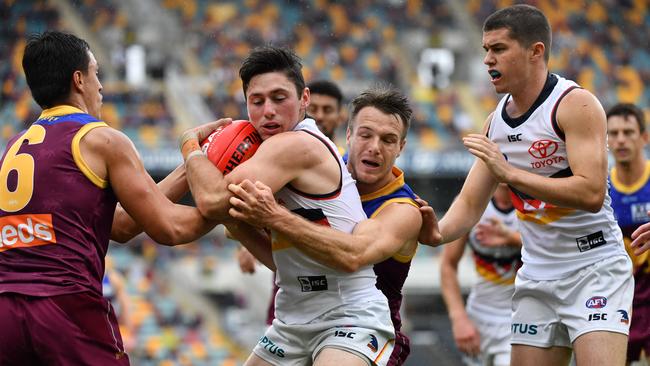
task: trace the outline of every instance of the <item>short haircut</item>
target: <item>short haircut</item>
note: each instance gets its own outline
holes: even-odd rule
[[[546,62],[549,61],[552,38],[550,25],[546,16],[537,8],[529,5],[519,4],[504,8],[499,10],[490,15],[485,21],[483,27],[483,32],[501,29],[505,28],[509,30],[509,36],[523,46],[528,47],[534,43],[538,42],[542,42],[545,47],[544,57]]]
[[[243,62],[239,71],[239,75],[242,81],[244,94],[245,96],[250,82],[253,77],[261,74],[273,72],[283,72],[295,85],[298,97],[300,97],[305,87],[305,82],[302,73],[302,66],[301,59],[291,50],[287,48],[268,45],[266,46],[256,47]]]
[[[65,101],[69,97],[72,77],[75,71],[88,72],[90,47],[86,41],[71,34],[55,31],[47,31],[41,34],[33,34],[28,39],[23,56],[22,63],[28,85],[34,99],[42,109],[50,108]]]
[[[310,90],[310,93],[313,94],[326,95],[334,98],[337,100],[337,104],[339,108],[342,106],[343,95],[339,87],[333,82],[326,80],[317,80],[311,82],[307,85]]]
[[[620,103],[613,106],[607,111],[606,115],[608,120],[613,116],[620,116],[627,120],[631,116],[635,118],[638,125],[640,133],[645,132],[645,116],[642,110],[633,104],[627,103]]]
[[[366,107],[373,107],[386,114],[392,115],[396,115],[400,118],[404,128],[400,139],[405,140],[409,128],[413,111],[410,105],[408,98],[397,89],[390,85],[381,84],[373,87],[364,91],[352,100],[350,104],[350,110],[351,112],[348,127],[353,130],[356,117],[361,110]]]

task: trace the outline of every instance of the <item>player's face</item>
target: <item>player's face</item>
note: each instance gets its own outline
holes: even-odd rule
[[[250,81],[247,92],[247,106],[249,119],[264,140],[276,134],[292,130],[295,126],[304,116],[306,107],[309,103],[309,92],[306,87],[298,97],[295,85],[282,72],[271,72],[255,76]]]
[[[393,179],[392,170],[395,161],[404,147],[406,141],[401,138],[405,127],[397,115],[386,114],[373,107],[365,107],[358,112],[352,128],[347,130],[347,141],[349,149],[349,155],[348,166],[352,175],[357,181],[357,186],[361,194],[365,194],[373,192],[387,184]]]
[[[648,140],[648,133],[640,133],[639,127],[635,117],[631,116],[611,116],[607,122],[608,145],[616,162],[623,164],[632,162],[643,156],[643,149]]]
[[[98,77],[99,69],[98,64],[92,52],[89,51],[89,65],[86,73],[82,75],[84,82],[84,90],[83,97],[89,114],[97,118],[101,118],[102,94],[101,95],[102,87]]]
[[[341,115],[339,105],[337,99],[329,95],[321,94],[311,93],[310,98],[310,103],[307,109],[307,113],[314,118],[320,130],[327,136],[332,139],[335,130],[341,122]]]
[[[521,90],[526,87],[527,64],[526,59],[527,54],[530,50],[523,47],[514,39],[510,37],[508,28],[502,28],[483,33],[483,47],[486,52],[483,62],[488,68],[488,73],[497,93],[515,92]]]

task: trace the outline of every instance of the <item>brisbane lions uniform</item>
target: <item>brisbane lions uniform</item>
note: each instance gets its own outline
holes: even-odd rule
[[[0,364],[49,364],[72,365],[89,364],[128,365],[128,358],[124,352],[115,315],[107,300],[102,297],[102,280],[104,273],[104,258],[108,247],[114,213],[117,201],[107,182],[94,174],[85,163],[80,151],[80,141],[88,131],[100,127],[108,127],[105,123],[71,106],[58,106],[44,111],[29,128],[10,140],[0,163],[0,302]]]
[[[609,195],[606,195],[602,208],[596,213],[553,205],[527,195],[511,187],[523,243],[522,254],[523,265],[517,275],[513,305],[512,343],[541,347],[568,346],[581,334],[596,330],[628,333],[630,308],[633,291],[632,266],[624,248],[621,232],[614,218]],[[507,115],[506,106],[511,97],[507,94],[501,99],[490,122],[488,137],[497,143],[509,163],[518,168],[545,177],[558,178],[571,176],[563,133],[559,128],[556,118],[557,107],[564,96],[578,86],[573,82],[549,73],[544,87],[537,99],[527,112],[515,119]]]
[[[393,366],[402,365],[410,353],[409,338],[401,330],[401,322],[400,309],[402,301],[402,289],[409,272],[411,261],[416,252],[408,256],[397,254],[381,262],[374,265],[374,271],[377,276],[377,286],[387,298],[396,335],[394,349],[387,365]],[[382,209],[393,203],[409,204],[418,207],[416,196],[411,189],[405,182],[403,173],[398,167],[393,167],[392,172],[394,177],[392,181],[375,192],[361,196],[363,208],[367,216],[371,218],[380,213]]]
[[[640,359],[641,350],[645,350],[645,355],[650,355],[650,252],[646,252],[639,256],[634,255],[629,246],[632,240],[631,235],[638,227],[650,220],[647,213],[650,209],[650,162],[646,162],[645,171],[640,180],[630,185],[625,185],[617,179],[615,166],[610,172],[610,195],[612,199],[612,206],[619,225],[622,231],[628,253],[632,259],[634,266],[635,289],[634,293],[632,317],[628,346],[628,361]]]
[[[469,233],[468,244],[472,251],[476,270],[479,276],[479,280],[472,288],[467,300],[466,311],[479,330],[481,341],[481,352],[482,364],[489,365],[502,365],[510,363],[510,333],[512,296],[514,292],[514,285],[516,274],[521,265],[520,247],[513,246],[485,247],[476,238],[476,226]],[[498,219],[509,231],[518,231],[515,209],[502,210],[497,207],[492,199],[479,222],[485,222],[493,218]]]
[[[272,236],[273,258],[276,265],[276,283],[279,289],[275,299],[275,320],[255,347],[254,352],[269,363],[276,365],[309,365],[324,347],[339,348],[359,355],[378,365],[386,365],[393,348],[394,333],[386,297],[375,287],[376,277],[371,266],[367,266],[354,273],[341,272],[323,265],[305,255],[280,234],[273,231]],[[340,166],[340,186],[330,194],[314,195],[302,192],[288,184],[275,194],[277,201],[293,212],[311,221],[350,233],[356,224],[366,218],[355,184],[337,151],[336,146],[320,132],[312,119],[306,119],[296,125],[295,130],[312,135],[314,139],[326,145]]]

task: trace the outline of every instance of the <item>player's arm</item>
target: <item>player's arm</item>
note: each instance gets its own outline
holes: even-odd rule
[[[497,187],[497,183],[487,166],[481,159],[476,159],[462,187],[460,192],[438,224],[438,228],[441,236],[441,243],[447,243],[459,238],[470,231],[473,226],[479,221],[485,210]],[[486,132],[492,119],[492,113],[486,120],[484,129]]]
[[[463,255],[467,240],[467,234],[462,237],[446,245],[443,250],[441,257],[440,269],[441,273],[441,293],[447,307],[449,317],[452,323],[452,330],[456,344],[461,351],[474,356],[480,352],[480,338],[479,333],[476,327],[470,319],[466,311],[458,279],[458,265]]]
[[[406,243],[417,241],[422,219],[418,209],[414,205],[396,203],[388,205],[377,216],[359,223],[350,234],[326,226],[313,223],[291,212],[276,203],[269,188],[259,182],[255,184],[245,181],[238,185],[228,187],[238,196],[231,199],[233,207],[230,212],[232,217],[261,224],[280,233],[299,249],[318,262],[338,270],[349,272],[357,271],[360,267],[382,261],[397,253]]]
[[[606,115],[598,100],[589,92],[583,89],[574,89],[563,98],[558,107],[556,117],[559,125],[565,135],[568,161],[573,175],[562,178],[549,178],[516,168],[506,162],[497,145],[482,135],[470,135],[464,139],[464,143],[471,153],[483,160],[499,182],[503,182],[537,199],[562,207],[573,208],[597,213],[601,208],[606,192],[607,163],[606,140]]]
[[[189,242],[198,238],[214,227],[215,223],[207,221],[196,208],[172,203],[161,191],[146,171],[132,143],[123,133],[111,128],[96,128],[84,136],[81,145],[82,155],[90,165],[99,166],[100,176],[104,176],[124,209],[143,229],[152,239],[161,244],[168,245],[175,245]]]
[[[225,225],[231,237],[241,243],[245,248],[246,254],[255,258],[272,271],[276,270],[272,255],[272,250],[270,237],[265,230],[251,225],[239,220],[229,220]],[[253,271],[250,273],[254,272],[254,262],[253,265]],[[241,260],[240,263],[240,269],[241,267]]]
[[[288,183],[300,177],[303,172],[314,169],[317,173],[317,166],[324,164],[325,159],[331,159],[330,163],[336,164],[324,144],[320,143],[312,136],[303,132],[284,132],[269,138],[262,143],[255,154],[224,177],[222,173],[203,155],[199,154],[190,157],[186,162],[187,179],[193,196],[198,208],[205,217],[219,221],[228,218],[229,200],[232,194],[227,188],[228,184],[233,183],[237,184],[246,179],[263,182],[271,188],[273,192],[277,192]],[[331,186],[336,187],[341,174],[334,176],[330,174],[322,176],[324,181],[332,180]]]
[[[120,273],[115,270],[111,270],[106,273],[109,277],[111,284],[115,290],[115,296],[118,303],[120,307],[120,311],[118,315],[119,324],[126,327],[130,329],[131,324],[130,320],[129,305],[129,298],[126,286],[125,279]]]
[[[125,211],[121,204],[118,203],[114,216],[111,235],[111,239],[121,243],[128,241],[143,231],[142,226],[136,223]],[[157,185],[160,190],[170,201],[175,202],[179,200],[190,190],[186,180],[184,165],[181,164],[162,180]]]

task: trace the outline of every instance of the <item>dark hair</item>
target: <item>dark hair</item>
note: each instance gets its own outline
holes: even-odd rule
[[[608,121],[611,116],[620,116],[627,120],[631,116],[635,118],[638,125],[640,133],[645,132],[645,116],[642,110],[633,104],[627,103],[620,103],[615,105],[608,110],[606,114]]]
[[[23,56],[22,63],[28,85],[34,99],[43,109],[50,108],[65,101],[69,97],[72,77],[75,71],[87,72],[90,60],[89,53],[90,49],[87,42],[71,34],[55,31],[47,31],[41,34],[33,34],[28,39]]]
[[[538,8],[528,5],[518,4],[497,11],[490,15],[485,21],[483,27],[483,32],[506,28],[509,30],[509,36],[525,47],[527,47],[536,42],[542,42],[545,47],[544,57],[546,62],[549,61],[552,37],[550,25],[546,16]]]
[[[307,85],[310,90],[311,94],[315,94],[326,95],[335,98],[337,101],[338,107],[340,108],[342,104],[343,95],[339,87],[334,83],[330,81],[326,80],[317,80],[311,82]]]
[[[397,89],[390,85],[378,85],[364,91],[352,100],[350,104],[350,118],[348,123],[348,127],[353,130],[355,118],[362,109],[366,107],[373,107],[386,114],[393,115],[398,115],[402,122],[404,127],[401,139],[405,139],[410,126],[410,122],[413,112],[407,97]]]
[[[305,87],[305,82],[302,73],[302,66],[300,58],[294,52],[287,48],[272,46],[268,45],[255,48],[243,62],[238,74],[242,80],[244,93],[245,97],[251,79],[256,76],[261,74],[273,72],[283,72],[295,85],[298,97],[300,97]]]

